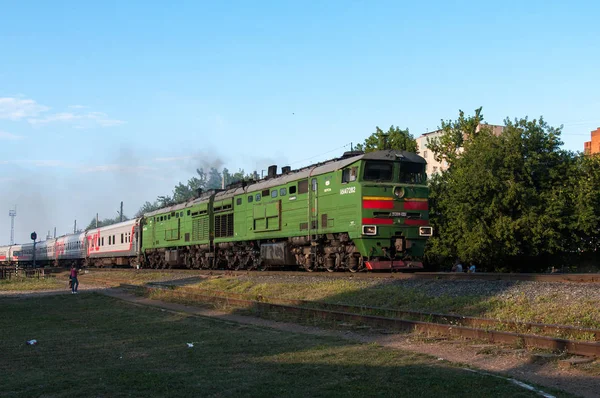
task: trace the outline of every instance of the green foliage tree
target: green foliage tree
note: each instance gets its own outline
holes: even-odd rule
[[[144,214],[147,213],[157,210],[162,207],[158,201],[154,201],[153,203],[146,201],[141,207],[135,215],[136,218],[140,217]]]
[[[442,136],[431,139],[429,137],[427,141],[427,146],[434,154],[435,160],[439,162],[446,162],[450,168],[459,155],[466,142],[468,142],[478,133],[478,128],[484,119],[482,112],[482,107],[475,110],[475,114],[472,116],[465,117],[464,112],[459,109],[459,117],[456,121],[449,120],[447,121],[441,120],[441,126]],[[483,124],[483,129],[489,132]]]
[[[444,173],[433,178],[430,183],[431,198],[430,203],[432,225],[438,233],[430,240],[427,254],[429,258],[459,258],[463,261],[480,263],[490,268],[516,269],[525,267],[540,268],[542,259],[562,253],[571,246],[572,221],[576,217],[568,190],[576,169],[573,155],[560,149],[560,128],[549,127],[543,119],[530,121],[526,118],[505,121],[506,127],[502,135],[494,136],[489,129],[482,129],[475,133],[473,126],[482,119],[479,109],[474,117],[465,118],[462,111],[458,120],[447,124],[454,140],[452,144],[438,146],[436,156],[446,156],[452,167]],[[465,148],[459,156],[454,156],[458,147]],[[467,139],[458,136],[457,132],[466,132]]]
[[[396,126],[391,126],[386,133],[377,126],[375,132],[365,139],[364,144],[356,144],[356,150],[367,152],[372,152],[372,151],[389,149],[409,151],[410,152],[417,152],[417,143],[413,136],[410,134],[408,129],[403,130]]]

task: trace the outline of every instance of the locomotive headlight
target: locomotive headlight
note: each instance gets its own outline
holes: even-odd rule
[[[425,226],[421,226],[423,227],[419,227],[419,235],[422,236],[428,236],[428,237],[433,235],[433,228],[431,227]]]
[[[377,227],[375,226],[367,225],[363,225],[362,227],[362,231],[363,235],[376,235],[377,233]]]
[[[400,187],[396,187],[394,190],[394,195],[399,198],[400,198],[404,197],[405,193],[405,192],[404,188]]]

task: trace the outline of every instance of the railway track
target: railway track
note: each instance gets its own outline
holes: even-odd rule
[[[560,325],[550,325],[514,322],[504,322],[488,319],[392,310],[380,308],[354,306],[295,300],[267,299],[261,296],[256,301],[226,292],[204,291],[179,287],[165,283],[156,283],[150,286],[128,285],[122,283],[121,288],[149,293],[155,290],[169,289],[180,298],[207,303],[228,305],[256,310],[260,313],[277,312],[321,319],[327,321],[355,322],[366,326],[471,339],[483,340],[497,344],[509,344],[520,347],[545,349],[577,355],[595,357],[600,356],[599,330],[586,329]],[[564,338],[489,329],[493,326],[499,327],[506,326],[518,327],[530,332],[541,331],[548,333],[565,333],[571,335],[586,336],[596,341],[569,340]],[[405,319],[411,316],[431,317],[439,322],[444,321],[449,323]],[[387,316],[367,314],[363,312],[384,312]]]
[[[243,271],[221,270],[165,269],[143,269],[137,270],[126,268],[98,268],[93,271],[108,272],[121,271],[128,270],[132,272],[149,272],[153,273],[157,272],[170,273],[189,273],[195,275],[221,275],[238,276],[242,275],[259,276],[295,276],[318,277],[341,278],[356,278],[409,279],[432,280],[472,280],[495,281],[522,281],[557,282],[600,283],[600,273],[578,274],[553,274],[489,273],[458,273],[436,272],[394,273],[363,272],[359,273],[339,273],[317,272],[295,271]]]

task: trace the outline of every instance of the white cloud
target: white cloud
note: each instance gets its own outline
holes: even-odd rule
[[[61,122],[72,123],[75,128],[88,128],[96,126],[107,127],[117,126],[126,123],[123,121],[109,118],[105,113],[99,112],[74,113],[72,112],[63,112],[61,113],[51,114],[43,118],[32,118],[27,121],[33,125],[42,125],[54,122]]]
[[[154,168],[146,166],[133,166],[113,164],[106,165],[101,165],[84,168],[79,171],[86,173],[97,172],[108,172],[131,173],[138,173],[138,172],[155,170]]]
[[[0,140],[7,140],[12,141],[21,140],[25,137],[1,131],[0,132]]]
[[[26,119],[32,125],[43,125],[51,123],[66,123],[71,124],[76,128],[107,127],[111,127],[124,124],[125,122],[121,120],[109,118],[106,113],[88,110],[88,107],[83,105],[72,105],[68,106],[69,111],[53,113],[49,112],[51,108],[47,106],[39,104],[34,100],[14,97],[0,97],[0,120],[5,119],[16,121]]]
[[[181,156],[177,157],[162,157],[154,158],[153,161],[160,162],[171,162],[185,160],[192,159],[195,157],[193,156]]]
[[[38,104],[36,101],[29,99],[23,99],[11,97],[0,97],[0,119],[5,119],[17,121],[26,118],[34,117],[41,113],[48,111],[50,108],[46,106]]]

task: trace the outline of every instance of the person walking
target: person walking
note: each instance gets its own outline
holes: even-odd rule
[[[463,272],[463,268],[462,265],[458,259],[455,263],[451,270],[451,272]]]
[[[76,265],[72,265],[70,273],[71,283],[72,294],[76,294],[77,293],[78,285],[79,285],[78,280],[78,271],[75,266]]]

